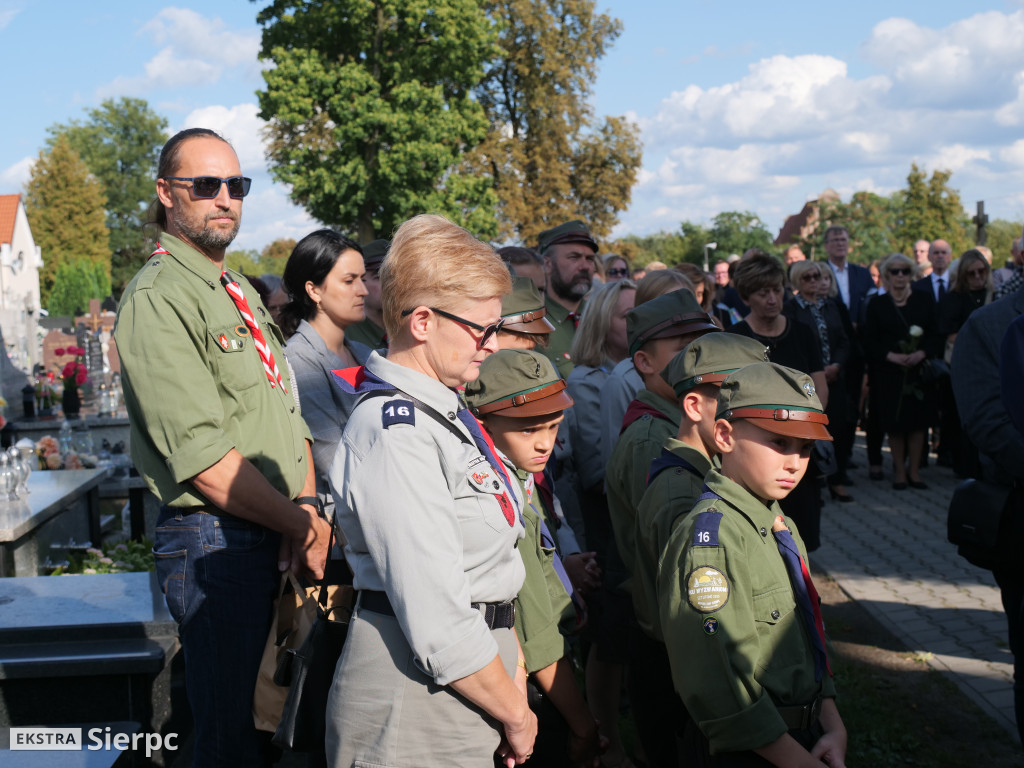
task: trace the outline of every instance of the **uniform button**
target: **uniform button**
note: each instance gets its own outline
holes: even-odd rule
[[[455,420],[456,416],[455,412],[448,412],[447,417],[450,420]]]
[[[497,481],[493,481],[493,486],[495,489],[499,489],[500,487],[499,483]]]
[[[766,528],[762,527],[761,527],[759,531],[760,535],[763,537],[767,537],[767,532]]]
[[[295,408],[293,405],[290,409],[290,412],[293,413],[295,412]]]
[[[301,463],[303,459],[302,455],[299,455],[298,460],[299,463]]]
[[[779,619],[781,614],[778,610],[773,610],[771,614],[771,616],[773,620],[777,620]]]

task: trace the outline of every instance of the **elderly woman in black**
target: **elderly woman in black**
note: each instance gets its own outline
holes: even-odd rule
[[[823,289],[825,279],[831,278],[831,271],[826,263],[806,260],[795,262],[790,268],[790,279],[796,293],[783,309],[787,316],[809,328],[818,342],[829,390],[827,411],[830,433],[834,435],[849,427],[855,412],[846,384],[846,366],[850,358],[851,346],[840,304],[828,296],[828,291]],[[848,445],[837,439],[836,444],[837,471],[827,479],[832,500],[851,503],[854,499],[845,490],[847,464],[850,457]]]
[[[925,292],[910,290],[915,264],[903,254],[893,253],[883,260],[881,272],[886,293],[873,298],[867,307],[863,339],[869,370],[871,408],[875,410],[889,439],[894,471],[893,489],[904,490],[909,486],[923,490],[928,486],[920,480],[919,472],[928,428],[936,425],[937,408],[935,388],[922,377],[922,365],[927,358],[941,356],[942,339],[936,331],[935,313]]]

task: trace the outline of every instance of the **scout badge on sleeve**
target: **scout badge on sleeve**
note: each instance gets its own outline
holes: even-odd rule
[[[689,573],[686,580],[687,598],[690,606],[700,613],[712,613],[722,608],[728,601],[730,594],[730,585],[725,575],[719,569],[709,566],[699,566]]]

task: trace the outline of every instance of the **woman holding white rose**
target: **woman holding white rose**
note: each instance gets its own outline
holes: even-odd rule
[[[881,274],[886,293],[876,297],[868,304],[863,339],[869,366],[871,407],[878,415],[880,424],[888,435],[893,459],[893,488],[900,491],[910,487],[922,489],[927,487],[921,480],[919,474],[927,430],[937,422],[937,399],[933,384],[922,380],[922,366],[928,358],[941,358],[943,339],[938,333],[933,308],[926,295],[910,290],[915,263],[902,254],[891,254],[882,261]]]

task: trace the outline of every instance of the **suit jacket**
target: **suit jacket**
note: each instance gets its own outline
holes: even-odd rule
[[[848,273],[849,293],[850,302],[848,308],[850,318],[861,318],[861,308],[866,295],[875,285],[869,270],[865,267],[860,266],[847,261],[846,268]],[[827,262],[831,268],[831,262]]]
[[[1014,426],[1003,402],[1000,383],[1000,345],[1011,323],[1024,312],[1024,289],[984,306],[972,313],[960,330],[954,349],[951,366],[951,382],[963,428],[980,452],[985,479],[1007,483],[1014,478],[1024,480],[1024,438]]]
[[[933,287],[931,274],[913,282],[911,286],[912,290],[916,291],[920,291],[926,294],[931,307],[938,318],[938,303],[935,297],[935,292]],[[945,275],[945,281],[946,295],[948,295],[952,287],[952,276],[948,270]]]

